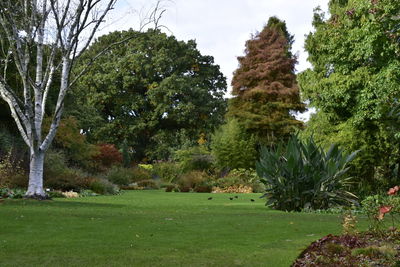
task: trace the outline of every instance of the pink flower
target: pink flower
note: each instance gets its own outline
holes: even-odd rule
[[[399,186],[395,186],[395,187],[388,189],[390,190],[386,193],[389,195],[393,195],[397,194],[397,193],[399,190],[400,189]]]
[[[381,206],[379,210],[379,213],[377,217],[380,220],[382,220],[384,217],[386,213],[390,212],[393,207],[391,206]]]

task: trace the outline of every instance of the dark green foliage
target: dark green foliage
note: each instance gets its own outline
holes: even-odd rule
[[[192,142],[196,140],[201,133],[211,131],[223,121],[223,116],[226,110],[226,102],[223,97],[226,90],[226,83],[225,78],[211,56],[204,56],[197,50],[195,41],[184,42],[176,40],[174,36],[169,36],[157,30],[150,30],[146,32],[128,31],[114,32],[99,38],[88,50],[82,59],[82,66],[95,55],[114,42],[129,39],[121,44],[112,46],[106,53],[98,58],[89,71],[81,80],[74,93],[77,98],[78,110],[86,109],[95,110],[99,116],[92,116],[93,112],[80,112],[87,115],[91,118],[81,118],[88,123],[82,126],[90,140],[115,144],[120,146],[125,139],[134,151],[133,157],[137,161],[148,161],[156,159],[168,159],[170,155],[170,148],[182,146],[182,142],[186,140]]]
[[[267,205],[271,206],[276,209],[290,211],[299,211],[305,208],[314,209],[326,209],[333,206],[340,205],[349,205],[355,203],[356,196],[346,190],[350,184],[350,179],[346,174],[348,170],[348,163],[354,159],[357,153],[355,152],[349,155],[345,153],[335,145],[331,145],[330,149],[326,152],[319,146],[315,144],[312,137],[304,142],[300,141],[297,136],[293,136],[289,141],[286,146],[279,145],[274,149],[263,147],[261,150],[261,158],[256,164],[257,173],[261,177],[267,188],[265,196],[267,199]]]
[[[212,148],[212,153],[215,158],[217,167],[221,169],[227,168],[232,169],[249,169],[254,168],[257,157],[256,142],[254,137],[246,133],[241,128],[236,119],[231,119],[213,134],[211,146]]]
[[[125,139],[122,145],[122,151],[123,165],[126,169],[127,168],[131,167],[131,157],[128,145],[127,140]]]

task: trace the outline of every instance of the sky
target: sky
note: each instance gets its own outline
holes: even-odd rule
[[[296,69],[299,73],[311,66],[307,61],[307,54],[304,50],[304,36],[313,30],[312,25],[313,9],[320,5],[323,10],[327,11],[328,0],[165,0],[161,2],[161,7],[165,10],[159,24],[166,26],[163,31],[169,34],[173,34],[178,40],[186,40],[195,39],[199,50],[204,55],[210,55],[214,57],[215,63],[219,65],[222,72],[228,79],[229,91],[232,74],[238,66],[237,57],[244,54],[245,42],[254,34],[261,30],[271,16],[276,16],[286,22],[289,32],[295,36],[295,41],[292,52],[297,53],[299,62]],[[140,27],[140,23],[155,6],[157,0],[119,0],[116,7],[111,13],[101,33],[118,30],[126,30],[130,28],[138,30]],[[306,113],[297,117],[306,121],[310,114]]]

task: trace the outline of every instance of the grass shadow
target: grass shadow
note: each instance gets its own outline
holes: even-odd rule
[[[44,206],[64,208],[119,208],[126,207],[126,205],[119,204],[105,203],[88,202],[76,201],[68,201],[46,200],[40,201],[36,200],[24,199],[11,200],[7,199],[8,200],[4,200],[1,204],[5,206],[39,206],[43,207]]]

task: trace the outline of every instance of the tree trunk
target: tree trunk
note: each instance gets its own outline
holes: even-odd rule
[[[42,199],[46,199],[48,198],[44,190],[43,185],[43,170],[45,153],[42,151],[38,151],[40,152],[35,152],[31,153],[30,167],[29,180],[29,184],[28,189],[25,195],[25,197],[29,198]]]

